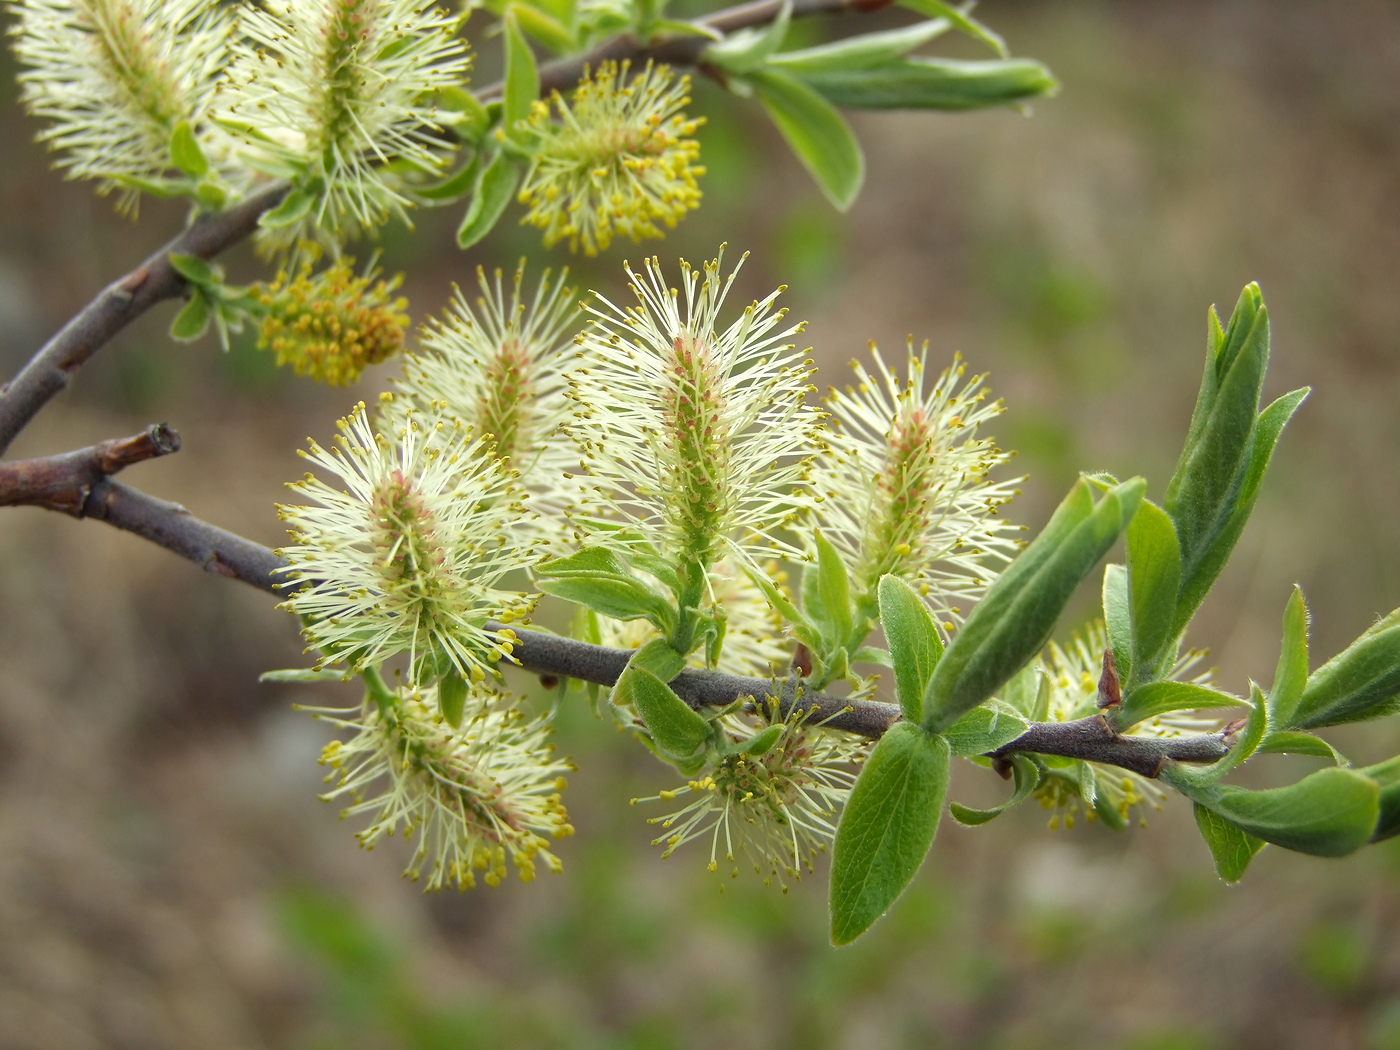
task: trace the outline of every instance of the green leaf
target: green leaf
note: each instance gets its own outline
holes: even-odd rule
[[[158,199],[171,199],[188,196],[194,189],[189,180],[184,178],[178,179],[148,178],[125,175],[113,175],[113,181],[124,188],[136,190]]]
[[[445,721],[455,729],[461,726],[468,690],[467,682],[454,671],[443,675],[438,681],[438,700],[441,713]]]
[[[435,96],[438,104],[437,118],[439,122],[450,127],[459,139],[467,146],[480,146],[491,126],[491,117],[487,107],[470,91],[460,85],[451,85],[438,90]]]
[[[1256,753],[1281,754],[1295,754],[1326,758],[1340,765],[1346,765],[1346,760],[1328,742],[1309,733],[1293,731],[1276,731],[1265,734]]]
[[[683,655],[675,651],[665,639],[653,639],[637,649],[629,661],[628,667],[637,667],[647,670],[663,682],[670,683],[681,671],[685,665],[685,659]]]
[[[1042,650],[1072,593],[1109,549],[1136,510],[1146,485],[1139,477],[1114,487],[1095,506],[1087,481],[1081,477],[1042,532],[999,577],[973,611],[940,660],[925,700],[924,726],[931,731],[941,729],[987,698]]]
[[[220,275],[210,263],[200,257],[179,253],[171,253],[168,257],[172,267],[179,275],[192,285],[203,288],[217,286],[220,282]]]
[[[767,727],[745,741],[740,742],[729,749],[728,753],[732,754],[745,753],[758,758],[768,753],[781,737],[786,727],[783,723],[779,723]]]
[[[894,666],[893,659],[889,651],[875,646],[863,646],[850,656],[851,663],[861,662],[870,663],[890,668]]]
[[[1009,53],[1005,43],[999,35],[965,13],[969,4],[961,8],[939,0],[898,0],[899,5],[929,18],[945,19],[960,31],[971,37],[980,41],[1000,56],[1004,57]]]
[[[173,166],[193,179],[202,179],[209,172],[209,163],[188,121],[180,121],[173,130],[170,140],[170,155]]]
[[[1232,786],[1201,783],[1181,766],[1170,762],[1160,773],[1161,779],[1241,830],[1263,840],[1294,851],[1319,856],[1342,856],[1355,851],[1370,839],[1378,821],[1380,788],[1376,781],[1356,771],[1334,767],[1318,771],[1292,785],[1271,790],[1253,791]]]
[[[479,171],[479,158],[473,158],[470,162],[464,165],[450,176],[432,185],[414,189],[412,194],[418,199],[440,204],[454,202],[470,192],[475,185]]]
[[[1134,667],[1132,659],[1132,628],[1129,603],[1129,581],[1127,569],[1123,565],[1109,564],[1105,566],[1101,598],[1110,650],[1113,655],[1114,669],[1121,683],[1129,681]]]
[[[511,134],[517,123],[529,116],[532,105],[539,95],[540,81],[534,54],[521,32],[513,5],[503,20],[503,32],[505,43],[505,68],[502,125],[507,134]]]
[[[1301,388],[1281,397],[1271,404],[1260,414],[1250,458],[1230,515],[1221,525],[1210,546],[1201,557],[1192,573],[1184,576],[1177,620],[1183,629],[1226,563],[1251,514],[1275,447],[1285,425],[1310,392],[1310,388]]]
[[[750,579],[762,592],[769,603],[788,623],[802,625],[808,622],[803,613],[790,601],[786,598],[766,573],[745,565],[743,569]]]
[[[1222,331],[1213,309],[1208,320],[1207,362],[1185,445],[1167,490],[1164,506],[1176,526],[1182,557],[1182,577],[1172,635],[1178,634],[1186,626],[1228,558],[1248,518],[1281,430],[1308,392],[1305,388],[1283,396],[1259,414],[1259,398],[1269,355],[1268,314],[1256,284],[1245,287],[1227,328]]]
[[[1271,725],[1288,726],[1296,711],[1309,677],[1308,626],[1308,613],[1301,589],[1296,584],[1286,606],[1283,619],[1281,651],[1272,688],[1267,699]]]
[[[864,161],[860,147],[847,123],[833,107],[811,88],[789,75],[770,68],[749,74],[754,88],[765,109],[795,154],[811,174],[828,199],[840,211],[848,210],[858,194],[864,178]]]
[[[1312,673],[1286,726],[1290,728],[1309,729],[1383,717],[1400,710],[1400,610],[1396,610],[1364,633],[1346,649]]]
[[[1045,721],[1044,714],[1037,714],[1043,677],[1037,662],[1032,661],[1010,679],[1000,694],[1000,699],[1019,714],[1031,720]]]
[[[1114,716],[1115,727],[1122,732],[1143,721],[1170,711],[1212,709],[1243,706],[1244,701],[1238,697],[1206,687],[1186,682],[1158,681],[1135,688],[1125,696],[1123,706]]]
[[[1378,784],[1380,813],[1371,841],[1380,841],[1400,834],[1400,756],[1357,771]]]
[[[994,701],[989,701],[965,714],[943,732],[954,755],[979,755],[994,751],[1024,734],[1028,727],[1026,720],[1008,706]]]
[[[804,567],[803,587],[804,611],[808,619],[818,627],[829,651],[844,645],[851,635],[853,623],[851,610],[847,569],[838,551],[818,530],[815,535],[817,562]]]
[[[1202,836],[1211,852],[1218,875],[1227,883],[1235,883],[1239,881],[1254,856],[1266,845],[1265,841],[1247,833],[1199,803],[1194,803],[1193,807],[1197,824]]]
[[[711,737],[711,724],[693,710],[663,681],[645,668],[629,665],[614,687],[613,702],[634,708],[660,752],[675,759],[685,759],[694,755]]]
[[[672,629],[675,614],[671,604],[638,580],[604,576],[571,575],[564,577],[539,581],[537,585],[542,592],[582,605],[611,618],[624,621],[646,619],[664,633]]]
[[[842,72],[876,69],[945,33],[952,25],[945,19],[932,19],[894,30],[854,35],[825,45],[775,54],[768,59],[770,65],[801,77]]]
[[[841,815],[833,847],[830,890],[831,940],[837,946],[853,942],[887,911],[916,874],[934,838],[946,794],[950,771],[950,750],[946,740],[903,721],[894,725],[877,743],[867,759]]]
[[[746,29],[732,33],[706,48],[703,56],[705,61],[734,74],[747,74],[762,67],[782,44],[786,37],[791,20],[792,8],[791,0],[785,0],[778,14],[766,27]]]
[[[536,8],[525,4],[512,4],[510,8],[511,15],[518,23],[521,29],[556,54],[563,54],[572,50],[578,45],[574,36],[563,23]]]
[[[191,342],[201,337],[207,329],[212,316],[211,304],[203,290],[196,287],[190,299],[173,321],[169,333],[173,339],[183,342]]]
[[[948,803],[950,813],[959,823],[969,826],[978,826],[986,823],[1027,799],[1039,782],[1039,769],[1027,755],[1015,754],[1011,756],[1014,785],[1013,795],[1005,804],[988,809],[976,809],[953,802]]]
[[[277,207],[263,214],[259,220],[259,226],[269,229],[285,228],[301,222],[310,212],[316,200],[316,196],[306,190],[296,189],[288,193]]]
[[[1126,531],[1125,538],[1129,596],[1128,601],[1132,633],[1132,665],[1134,675],[1140,680],[1158,664],[1163,651],[1174,638],[1171,634],[1181,573],[1181,555],[1175,528],[1169,515],[1154,503],[1144,500]]]
[[[959,111],[1011,104],[1057,92],[1059,83],[1045,66],[1032,60],[965,61],[916,57],[889,60],[882,65],[863,69],[795,74],[807,85],[833,104],[847,109],[924,109]]]
[[[1227,755],[1200,773],[1205,780],[1217,780],[1252,757],[1264,738],[1268,728],[1266,699],[1256,683],[1251,682],[1250,708],[1243,730],[1239,732]]]
[[[344,681],[346,676],[343,672],[327,669],[301,668],[282,669],[265,672],[259,676],[258,682],[301,682]]]
[[[634,579],[631,572],[616,552],[608,548],[595,546],[584,548],[571,555],[541,563],[534,569],[537,575],[543,577],[560,577],[579,576],[592,577],[609,575],[626,580]]]
[[[499,152],[479,175],[471,200],[457,233],[457,242],[460,248],[468,248],[483,239],[498,222],[512,198],[519,178],[519,167]]]
[[[194,189],[195,200],[201,208],[207,211],[219,211],[228,203],[229,193],[224,187],[209,180],[205,180],[198,183]]]
[[[943,651],[933,618],[926,605],[911,586],[899,578],[886,574],[879,582],[877,591],[882,625],[888,642],[895,675],[896,693],[904,718],[913,723],[921,722],[924,694]]]
[[[1098,799],[1097,784],[1097,779],[1094,766],[1086,761],[1079,761],[1078,766],[1078,787],[1080,796],[1087,806],[1095,806]]]

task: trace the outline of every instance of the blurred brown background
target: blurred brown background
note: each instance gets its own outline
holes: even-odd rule
[[[1266,849],[1238,888],[1220,885],[1181,800],[1123,836],[1092,826],[1051,833],[1034,806],[978,830],[945,823],[932,858],[896,912],[854,949],[825,946],[822,872],[788,897],[739,884],[720,897],[697,852],[660,862],[633,797],[669,783],[664,771],[569,700],[560,712],[561,745],[581,765],[567,797],[580,834],[563,845],[566,873],[530,885],[428,897],[399,878],[405,851],[397,841],[365,854],[316,796],[323,728],[289,709],[293,701],[351,702],[353,690],[258,686],[259,672],[301,662],[294,624],[262,595],[200,572],[113,530],[27,509],[0,513],[0,1049],[320,1047],[922,1048],[1183,1050],[1400,1047],[1400,850],[1389,845],[1330,863]],[[582,269],[585,284],[614,293],[623,256],[707,257],[721,239],[752,251],[744,289],[757,293],[784,281],[831,384],[871,338],[892,351],[910,334],[987,371],[1009,407],[995,431],[1031,478],[1010,516],[1037,526],[1079,468],[1146,473],[1159,497],[1183,436],[1202,362],[1206,305],[1228,311],[1246,280],[1260,280],[1273,316],[1275,357],[1266,395],[1310,383],[1315,391],[1286,434],[1251,527],[1194,630],[1231,690],[1271,678],[1287,587],[1300,581],[1312,606],[1315,663],[1400,602],[1400,8],[1384,2],[987,2],[980,13],[1021,53],[1046,61],[1065,87],[1032,114],[873,114],[856,118],[869,163],[866,191],[847,217],[832,213],[752,108],[729,105],[701,84],[707,204],[664,244],[620,247]],[[268,544],[281,539],[272,505],[300,468],[293,449],[386,381],[385,369],[348,394],[279,374],[245,341],[228,354],[169,342],[167,305],[102,353],[14,446],[15,456],[59,451],[168,419],[186,438],[182,454],[132,470],[130,481]],[[15,100],[13,60],[0,58],[0,370],[9,375],[70,313],[179,226],[175,210],[147,205],[138,226],[50,171]],[[512,223],[466,257],[451,245],[457,214],[424,213],[415,234],[385,233],[383,264],[404,271],[416,318],[437,310],[477,263],[564,262]],[[1334,738],[1360,762],[1395,754],[1400,735],[1387,724]],[[991,799],[1000,787],[968,767],[954,796]],[[1255,778],[1293,778],[1307,767],[1277,758]],[[228,260],[236,280],[258,273],[246,252]]]

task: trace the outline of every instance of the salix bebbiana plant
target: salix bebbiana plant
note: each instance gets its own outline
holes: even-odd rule
[[[957,358],[940,372],[926,349],[855,367],[855,385],[816,401],[815,367],[778,295],[740,303],[724,248],[699,265],[652,256],[625,268],[630,297],[578,296],[564,274],[488,271],[418,331],[389,390],[355,404],[281,509],[291,540],[273,552],[111,480],[120,468],[179,448],[168,427],[48,459],[0,463],[0,500],[97,517],[278,596],[299,619],[315,666],[271,677],[360,679],[359,702],[314,711],[343,734],[326,746],[327,799],[341,801],[367,847],[400,831],[413,842],[407,873],[434,889],[562,868],[555,840],[573,833],[561,797],[570,765],[549,743],[551,721],[511,692],[511,668],[575,682],[672,772],[639,804],[665,856],[689,846],[723,880],[752,871],[785,889],[831,850],[831,939],[847,944],[886,912],[923,863],[945,807],[961,823],[977,825],[1034,796],[1068,827],[1080,815],[1120,830],[1175,791],[1189,799],[1221,877],[1236,881],[1263,844],[1332,857],[1400,832],[1400,758],[1357,770],[1314,731],[1400,710],[1400,612],[1383,619],[1343,652],[1310,671],[1304,598],[1288,598],[1274,679],[1230,694],[1195,669],[1184,635],[1239,539],[1281,432],[1306,390],[1259,408],[1270,334],[1258,287],[1247,287],[1226,326],[1210,313],[1206,372],[1177,469],[1154,503],[1145,479],[1084,475],[1029,544],[1000,515],[1019,485],[986,427],[1003,409]],[[409,0],[279,0],[265,4],[128,0],[10,0],[24,98],[63,169],[106,190],[188,199],[190,228],[75,318],[0,393],[0,448],[127,322],[163,298],[185,297],[171,335],[192,342],[213,323],[225,343],[248,322],[280,363],[333,386],[352,383],[411,341],[397,277],[355,271],[345,249],[390,223],[461,201],[458,243],[477,244],[517,204],[545,243],[591,254],[661,236],[702,202],[701,114],[692,113],[687,66],[761,106],[833,205],[849,207],[864,178],[860,146],[837,107],[969,109],[1045,96],[1055,81],[960,8],[932,0],[901,0],[918,21],[798,50],[784,47],[793,18],[878,8],[855,0],[774,0],[677,22],[658,1],[497,0],[460,16]],[[1224,781],[1246,759],[1288,751],[1330,763],[1288,787],[1256,792]],[[1050,640],[1071,595],[1121,539],[1124,558],[1103,572],[1102,617],[1062,645]],[[954,755],[995,771],[1013,785],[1003,806],[977,810],[946,799]],[[212,257],[251,236],[269,264],[265,279],[234,287]],[[997,58],[949,61],[917,52],[951,29],[981,40]],[[573,608],[572,638],[526,626],[542,599]],[[504,79],[484,87],[468,83],[473,48],[500,47]]]

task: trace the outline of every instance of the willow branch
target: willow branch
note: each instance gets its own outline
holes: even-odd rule
[[[668,36],[650,44],[642,44],[629,36],[616,37],[580,55],[564,57],[541,65],[539,71],[542,95],[554,91],[562,91],[577,82],[588,68],[596,69],[604,61],[654,61],[675,65],[697,65],[703,51],[713,40],[709,33]],[[725,35],[744,29],[765,25],[777,18],[783,7],[783,0],[756,0],[724,9],[690,23],[702,30]],[[850,12],[871,12],[888,6],[893,0],[794,0],[791,13],[793,18]],[[484,103],[502,98],[504,84],[497,82],[477,93]]]
[[[152,497],[113,480],[110,475],[135,462],[177,451],[180,437],[161,424],[135,436],[44,459],[0,464],[0,505],[34,505],[80,517],[95,518],[150,541],[218,575],[240,580],[278,597],[294,582],[288,576],[289,563],[273,550],[194,517],[182,506]],[[1189,762],[1213,762],[1229,751],[1221,735],[1150,738],[1117,735],[1101,713],[1075,722],[1035,723],[1021,736],[991,754],[996,759],[1023,752],[1081,758],[1155,777],[1167,759]],[[776,698],[783,715],[798,706],[811,711],[813,721],[872,739],[879,739],[901,716],[897,705],[805,691],[798,679],[779,682],[705,669],[686,669],[670,683],[678,695],[694,708],[722,706],[746,699]],[[510,661],[526,671],[543,676],[571,678],[603,686],[614,686],[634,652],[512,627],[515,639]],[[502,624],[487,624],[491,629],[506,630]]]
[[[169,263],[172,252],[210,259],[252,235],[262,215],[278,205],[290,188],[283,182],[265,188],[223,212],[198,218],[187,230],[100,293],[45,344],[0,393],[0,456],[50,399],[68,387],[74,372],[119,332],[156,303],[184,294],[187,284]],[[540,68],[541,92],[565,89],[577,81],[585,69],[607,60],[653,60],[682,65],[695,64],[711,38],[699,34],[666,37],[646,46],[625,35],[615,38],[583,54],[549,62]],[[770,22],[782,11],[782,0],[753,0],[695,20],[696,27],[724,34]],[[874,10],[887,6],[892,0],[794,0],[793,17]],[[499,80],[478,92],[483,102],[501,98],[504,86]]]
[[[278,204],[289,188],[284,184],[269,187],[221,213],[204,216],[130,272],[107,287],[53,336],[0,392],[0,455],[48,401],[68,386],[75,371],[114,336],[156,303],[183,294],[186,283],[169,262],[172,252],[210,259],[252,234],[262,214]]]

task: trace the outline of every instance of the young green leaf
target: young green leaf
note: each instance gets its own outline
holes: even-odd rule
[[[503,20],[503,34],[505,42],[505,69],[502,120],[502,127],[508,136],[513,132],[517,123],[529,116],[533,104],[539,95],[540,85],[539,75],[534,54],[521,31],[513,5]]]
[[[1133,669],[1132,656],[1132,627],[1129,604],[1129,579],[1126,567],[1116,564],[1105,565],[1101,599],[1109,645],[1113,658],[1114,668],[1121,682],[1130,681]]]
[[[209,262],[197,256],[179,253],[170,253],[169,258],[172,268],[183,278],[192,285],[203,288],[216,287],[220,282],[220,271],[216,270]]]
[[[288,227],[300,222],[309,214],[316,200],[316,195],[307,190],[297,189],[290,191],[278,206],[263,214],[259,220],[259,226],[269,229],[278,229]]]
[[[1184,629],[1227,561],[1252,512],[1275,447],[1285,425],[1310,392],[1310,388],[1302,388],[1279,397],[1260,414],[1250,454],[1239,489],[1230,505],[1231,509],[1189,573],[1184,572],[1176,622]]]
[[[791,0],[784,0],[783,5],[775,18],[766,27],[741,30],[730,34],[705,49],[704,57],[706,61],[734,74],[747,74],[760,69],[781,46],[786,37],[791,20],[792,6]]]
[[[903,721],[894,725],[878,742],[867,759],[841,815],[833,846],[830,892],[831,941],[838,946],[853,942],[889,909],[916,874],[934,838],[946,794],[950,770],[950,751],[946,740]]]
[[[415,198],[438,205],[454,202],[467,194],[475,186],[479,170],[479,157],[473,157],[471,161],[449,176],[435,184],[413,190]]]
[[[889,60],[878,66],[822,72],[794,72],[799,79],[834,105],[850,109],[927,109],[957,111],[1011,104],[1056,93],[1060,84],[1043,64],[1029,60],[963,61],[916,56]]]
[[[565,24],[531,4],[517,3],[511,5],[511,16],[518,22],[519,28],[556,54],[563,54],[577,47],[577,41]]]
[[[564,577],[538,581],[537,586],[542,592],[582,605],[611,618],[624,621],[646,619],[663,632],[668,632],[674,627],[675,611],[671,604],[653,592],[640,580],[601,575],[596,576],[572,575]]]
[[[949,812],[958,822],[966,826],[977,826],[988,822],[1027,799],[1039,782],[1039,769],[1028,756],[1014,753],[1011,757],[1014,786],[1013,796],[1004,804],[988,809],[976,809],[953,802],[949,802]]]
[[[1045,712],[1039,709],[1040,696],[1043,677],[1038,661],[1031,661],[1019,672],[1010,679],[1000,693],[1000,699],[1017,713],[1028,719],[1036,721],[1045,721]]]
[[[454,728],[460,727],[463,717],[468,690],[467,682],[453,670],[442,676],[438,681],[438,695],[439,707],[444,720]]]
[[[1377,783],[1379,794],[1379,817],[1371,841],[1380,841],[1400,834],[1400,756],[1357,771]]]
[[[947,32],[952,24],[941,18],[921,22],[899,29],[855,35],[825,45],[775,54],[769,58],[769,64],[800,77],[879,68]]]
[[[1400,610],[1396,610],[1364,633],[1344,651],[1325,663],[1309,677],[1290,719],[1285,725],[1289,728],[1310,729],[1383,717],[1400,710]]]
[[[457,242],[460,248],[470,247],[485,237],[500,219],[513,196],[520,174],[517,166],[499,152],[479,175],[471,200],[457,233]]]
[[[1139,477],[1114,487],[1095,506],[1086,480],[1080,479],[1042,532],[1002,574],[973,611],[940,660],[925,699],[924,726],[932,731],[940,730],[986,699],[1043,648],[1073,591],[1109,549],[1136,510],[1146,484]]]
[[[1122,708],[1112,715],[1115,727],[1122,732],[1143,721],[1171,711],[1213,709],[1242,706],[1243,701],[1235,696],[1189,682],[1159,681],[1136,687],[1125,696]]]
[[[181,310],[172,323],[169,333],[173,339],[183,342],[191,342],[201,337],[207,329],[212,316],[211,304],[204,291],[196,286],[189,301]]]
[[[170,153],[172,166],[194,179],[202,179],[209,172],[209,163],[188,121],[180,121],[173,130],[170,141]]]
[[[1256,753],[1267,754],[1292,754],[1326,758],[1339,765],[1347,765],[1346,759],[1326,741],[1309,733],[1294,731],[1274,731],[1266,734],[1260,743]]]
[[[1199,803],[1194,803],[1193,808],[1197,824],[1203,838],[1211,852],[1218,875],[1227,883],[1235,883],[1239,881],[1254,856],[1266,845],[1265,841],[1247,833]]]
[[[923,697],[943,649],[933,618],[926,605],[910,585],[895,576],[887,574],[880,579],[878,590],[881,623],[888,641],[895,674],[896,695],[905,719],[916,724],[921,721]]]
[[[586,577],[611,576],[628,581],[635,578],[616,552],[604,547],[586,547],[569,556],[544,562],[535,568],[536,574],[543,577],[562,577],[581,576]]]
[[[1296,584],[1286,605],[1283,621],[1281,651],[1273,684],[1268,697],[1269,720],[1274,727],[1290,725],[1309,678],[1308,625],[1308,613],[1301,589]]]
[[[756,757],[760,757],[768,753],[781,737],[787,727],[782,723],[768,726],[751,737],[732,746],[727,753],[734,754],[743,753]]]
[[[613,697],[614,703],[631,706],[638,714],[659,751],[676,759],[685,759],[694,755],[711,737],[711,724],[693,710],[663,681],[645,668],[629,664],[614,688]]]
[[[859,144],[843,117],[814,90],[788,74],[770,68],[749,74],[755,91],[768,114],[796,155],[834,206],[841,211],[847,210],[858,194],[864,179],[864,160]]]
[[[1021,736],[1028,728],[1027,721],[1005,704],[994,701],[988,701],[965,714],[943,732],[954,755],[979,755],[993,751]]]
[[[1258,791],[1201,782],[1177,764],[1169,763],[1160,774],[1161,779],[1238,828],[1265,841],[1298,852],[1320,856],[1344,856],[1369,842],[1378,820],[1380,790],[1377,781],[1354,770],[1335,768],[1321,770],[1288,787]]]
[[[817,625],[829,650],[833,650],[845,644],[851,635],[853,623],[847,569],[837,549],[818,531],[815,535],[817,562],[804,568],[803,585],[804,610],[809,620]]]
[[[653,639],[637,649],[629,661],[628,666],[641,668],[650,672],[663,682],[668,683],[678,675],[685,666],[685,659],[683,655],[675,651],[665,639]]]
[[[342,681],[346,678],[344,672],[330,669],[300,668],[275,670],[262,673],[258,678],[258,682],[303,682]]]
[[[1132,669],[1136,680],[1142,680],[1159,662],[1164,650],[1172,639],[1171,633],[1181,573],[1181,555],[1175,528],[1169,515],[1154,503],[1145,499],[1125,533],[1128,580],[1128,603],[1132,634]]]
[[[437,95],[439,118],[452,126],[458,137],[468,144],[477,144],[489,128],[491,120],[486,107],[466,88],[458,86],[450,86],[440,89]]]
[[[1003,58],[1009,53],[1005,43],[999,35],[986,26],[969,16],[966,12],[970,5],[959,7],[941,0],[898,0],[900,5],[926,17],[945,19],[960,31],[981,42]]]

